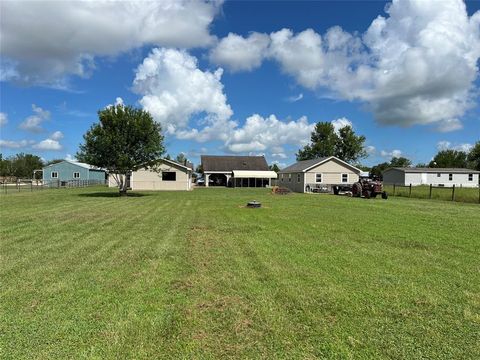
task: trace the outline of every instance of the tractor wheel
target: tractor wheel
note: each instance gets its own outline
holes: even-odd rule
[[[372,191],[371,196],[372,198],[376,198],[376,197],[378,194],[379,193],[373,192]]]
[[[382,199],[386,199],[384,200],[388,199],[388,194],[385,190],[383,193],[382,191]]]
[[[334,186],[333,189],[334,196],[335,195],[339,195],[339,188],[338,186]]]
[[[368,190],[367,189],[364,193],[364,197],[367,199],[370,199],[371,195],[371,192]]]
[[[355,197],[361,197],[362,192],[362,188],[361,184],[357,182],[358,183],[354,183],[352,187],[352,196]]]

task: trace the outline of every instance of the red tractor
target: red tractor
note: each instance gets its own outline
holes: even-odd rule
[[[382,182],[375,178],[371,179],[371,178],[360,177],[359,181],[352,185],[352,197],[359,197],[372,198],[376,198],[377,195],[381,195],[383,199],[387,199],[388,195],[386,191],[383,191],[383,187]]]

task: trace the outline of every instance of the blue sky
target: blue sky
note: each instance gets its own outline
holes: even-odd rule
[[[2,62],[0,75],[1,151],[4,157],[19,152],[31,152],[48,159],[74,156],[85,132],[97,119],[96,111],[117,101],[145,108],[162,124],[166,135],[167,152],[172,155],[183,152],[197,164],[200,154],[265,154],[267,160],[285,166],[295,161],[295,152],[307,141],[313,124],[319,121],[333,121],[336,127],[351,123],[357,133],[366,136],[370,154],[362,163],[370,165],[389,160],[393,154],[406,156],[415,163],[428,162],[440,148],[466,149],[480,139],[480,110],[478,104],[478,61],[480,52],[480,2],[453,1],[416,2],[342,2],[232,1],[212,3],[167,1],[149,3],[141,2],[131,6],[126,2],[112,4],[99,2],[93,6],[78,2],[48,2],[34,12],[36,4],[28,1],[1,3]],[[90,11],[91,17],[79,16],[77,12]]]

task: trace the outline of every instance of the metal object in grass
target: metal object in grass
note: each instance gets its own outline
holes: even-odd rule
[[[261,203],[255,200],[253,201],[251,201],[247,203],[247,207],[250,208],[259,208],[261,207]]]

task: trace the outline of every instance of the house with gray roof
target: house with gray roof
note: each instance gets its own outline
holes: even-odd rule
[[[480,171],[470,169],[458,168],[419,168],[413,167],[401,168],[397,167],[388,169],[383,172],[383,182],[386,184],[392,184],[410,186],[427,185],[451,187],[453,185],[461,187],[479,187],[479,177]]]
[[[283,169],[279,173],[279,185],[287,188],[293,191],[302,193],[316,191],[331,191],[334,185],[347,185],[352,184],[358,181],[361,170],[334,156],[326,157],[309,160],[299,161]]]
[[[45,166],[42,170],[42,179],[45,184],[51,184],[57,186],[63,186],[73,184],[104,184],[106,179],[106,174],[105,170],[85,163],[67,160]]]
[[[271,185],[271,180],[277,178],[277,173],[270,170],[264,156],[223,156],[201,155],[201,162],[206,186],[250,187],[263,187]]]

